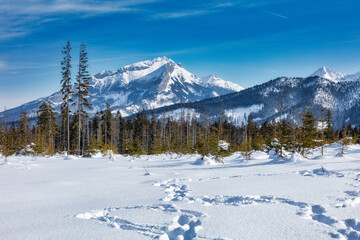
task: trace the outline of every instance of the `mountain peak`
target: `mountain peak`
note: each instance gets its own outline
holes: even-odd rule
[[[316,76],[320,77],[333,81],[338,81],[345,77],[348,74],[339,73],[329,68],[323,67],[321,67],[312,74],[309,76]]]
[[[235,83],[228,81],[226,81],[218,77],[213,74],[206,76],[201,78],[201,82],[202,81],[204,85],[210,86],[214,86],[223,88],[230,89],[233,91],[237,92],[245,89],[245,88]]]

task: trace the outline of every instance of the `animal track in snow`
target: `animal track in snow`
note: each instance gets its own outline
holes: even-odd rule
[[[313,176],[311,177],[318,176],[337,177],[342,177],[346,176],[342,173],[334,171],[330,171],[322,168],[317,168],[319,169],[309,170],[304,170],[297,172],[301,175],[306,176]]]
[[[190,240],[196,237],[201,226],[202,220],[205,216],[203,213],[178,208],[172,204],[158,204],[160,205],[111,208],[75,215],[79,218],[90,219],[95,219],[104,224],[116,228],[135,231],[145,236],[156,239],[166,240],[181,239]],[[194,197],[190,195],[191,191],[185,182],[192,182],[192,179],[171,179],[155,183],[154,186],[162,187],[166,196],[160,200],[163,202],[183,202],[192,203],[197,202],[207,206],[223,205],[234,206],[265,204],[287,204],[298,208],[296,215],[300,216],[306,219],[334,228],[334,232],[328,233],[332,238],[355,239],[360,240],[360,223],[354,219],[349,219],[342,221],[328,215],[324,207],[316,204],[312,205],[308,203],[302,202],[280,197],[271,196],[230,196],[222,195]],[[121,210],[145,209],[159,212],[176,216],[168,223],[144,224],[122,218]],[[306,176],[326,176],[345,177],[343,173],[324,171],[321,169],[316,169],[310,172],[308,171],[300,171],[299,174]],[[343,206],[336,207],[345,207],[357,203],[360,192],[356,191],[348,191],[344,193],[357,200],[355,201],[343,201]],[[199,179],[196,181],[208,181],[222,179],[247,177],[242,175],[235,175],[226,177],[217,177],[206,179]]]
[[[337,204],[335,206],[338,208],[353,207],[357,207],[355,206],[360,205],[360,191],[346,191],[344,192],[347,196],[346,198],[342,198],[336,199],[341,202]]]
[[[89,212],[78,214],[75,217],[82,219],[91,219],[96,220],[105,225],[118,229],[135,231],[140,234],[154,239],[169,240],[178,240],[176,239],[190,240],[196,237],[198,231],[201,227],[201,220],[204,216],[201,212],[194,211],[178,208],[174,205],[170,204],[158,204],[160,205],[146,206],[123,207],[109,208],[101,210],[96,210]],[[127,211],[131,211],[142,210],[142,214],[144,210],[155,211],[153,216],[158,217],[159,212],[168,215],[175,215],[175,216],[170,224],[148,224],[136,223],[123,218],[122,215],[126,215]]]
[[[330,233],[330,236],[333,238],[342,238],[340,237],[350,240],[360,240],[360,224],[359,220],[353,219],[346,219],[344,222],[345,228],[340,229],[336,232],[338,233]]]
[[[164,188],[164,192],[167,194],[164,198],[160,199],[165,202],[174,201],[180,201],[193,202],[194,198],[188,196],[190,195],[188,187],[186,184],[181,184],[181,182],[185,182],[186,181],[191,183],[192,179],[171,179],[165,181],[159,182],[154,184],[154,186],[158,186]]]

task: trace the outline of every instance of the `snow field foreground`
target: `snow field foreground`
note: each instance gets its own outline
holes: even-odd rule
[[[224,159],[225,164],[200,164],[198,155],[175,155],[143,156],[134,158],[117,155],[111,160],[105,157],[83,158],[61,156],[36,158],[25,156],[14,156],[9,158],[9,162],[0,166],[0,239],[7,239],[185,239],[360,239],[360,146],[352,145],[344,157],[335,157],[339,146],[334,144],[326,149],[325,156],[321,157],[318,150],[306,160],[296,155],[284,160],[262,152],[255,152],[250,161],[245,161],[238,152]]]

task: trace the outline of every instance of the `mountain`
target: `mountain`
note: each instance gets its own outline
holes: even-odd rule
[[[318,76],[326,79],[331,80],[335,82],[340,81],[360,81],[360,72],[358,72],[354,74],[349,74],[339,73],[331,69],[324,67],[322,67],[320,68],[312,74],[309,76]]]
[[[245,89],[234,83],[226,81],[213,75],[209,77],[199,78],[185,69],[181,65],[166,57],[160,57],[152,60],[143,61],[122,67],[115,71],[104,71],[93,76],[91,82],[91,87],[89,91],[92,96],[89,101],[93,104],[94,109],[89,111],[91,115],[106,108],[106,103],[109,103],[113,111],[120,111],[123,117],[139,112],[143,109],[151,109],[171,105],[177,103],[183,103],[196,101],[221,95],[235,92]],[[50,101],[57,111],[59,111],[62,100],[61,92],[56,92],[50,96],[38,99],[15,108],[2,112],[8,121],[14,121],[18,119],[21,112],[27,112],[30,118],[35,117],[38,108],[44,100]]]
[[[210,76],[203,77],[201,78],[202,84],[203,86],[211,88],[215,91],[220,95],[222,95],[227,94],[229,89],[235,92],[238,92],[243,90],[246,89],[242,87],[235,83],[228,81],[226,81],[214,75],[208,75]]]
[[[339,73],[331,69],[325,67],[321,67],[312,74],[309,76],[316,76],[324,78],[330,80],[334,81],[338,81],[347,76],[347,74]]]
[[[221,96],[202,100],[197,102],[182,104],[183,105],[176,104],[169,107],[156,109],[157,116],[179,117],[181,112],[197,117],[201,116],[205,116],[209,117],[213,120],[218,120],[220,111],[224,113],[224,118],[239,125],[247,120],[247,117],[251,114],[258,123],[275,119],[279,119],[279,112],[274,107],[280,103],[281,89],[283,92],[283,101],[287,109],[283,114],[284,118],[291,120],[292,114],[294,109],[296,121],[299,122],[301,112],[310,107],[317,117],[321,117],[321,109],[330,110],[333,115],[334,125],[337,128],[341,128],[344,123],[355,125],[360,124],[360,81],[336,81],[317,76],[313,76],[305,78],[297,78],[281,77],[259,85],[246,89],[242,91]]]

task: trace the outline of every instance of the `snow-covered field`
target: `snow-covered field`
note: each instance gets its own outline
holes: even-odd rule
[[[90,159],[59,156],[49,158],[41,157],[37,158],[22,156],[10,157],[9,163],[0,166],[0,239],[132,239],[302,239],[360,239],[360,146],[351,146],[346,156],[335,157],[339,147],[335,145],[327,148],[325,157],[320,159],[318,150],[308,160],[302,161],[300,157],[296,156],[287,161],[281,161],[272,156],[262,152],[254,153],[251,161],[244,161],[240,154],[236,153],[224,159],[225,164],[215,165],[208,158],[205,164],[200,164],[198,155],[186,155],[181,157],[177,155],[143,156],[134,160],[117,154],[114,161],[104,157]]]

